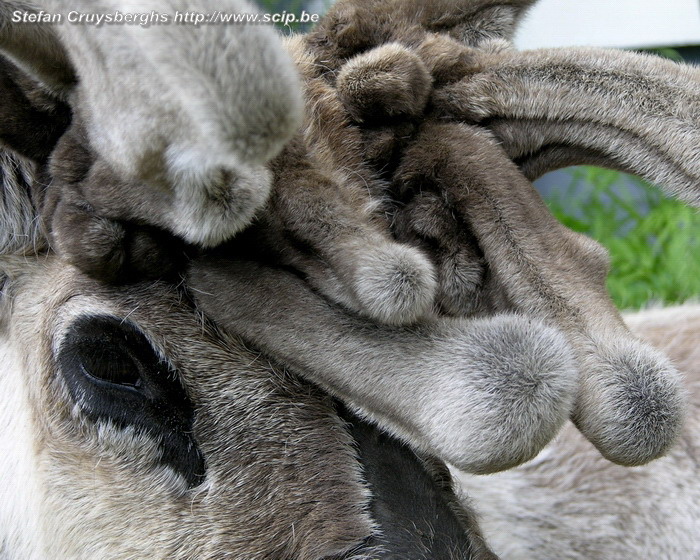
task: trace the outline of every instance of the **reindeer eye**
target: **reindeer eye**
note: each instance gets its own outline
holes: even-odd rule
[[[99,349],[93,354],[87,354],[83,356],[83,360],[81,365],[86,375],[109,383],[137,388],[142,387],[142,382],[138,366],[132,358],[123,352],[118,352],[110,347],[104,347]]]
[[[193,437],[194,408],[178,378],[160,358],[142,332],[132,323],[109,316],[85,316],[75,321],[68,330],[61,343],[57,358],[58,366],[72,398],[87,417],[96,422],[108,422],[119,428],[131,427],[156,439],[162,448],[161,463],[169,466],[184,476],[192,487],[202,481],[205,469],[203,458]]]

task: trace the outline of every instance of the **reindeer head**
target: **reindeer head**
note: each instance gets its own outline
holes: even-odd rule
[[[12,149],[1,151],[3,244],[0,260],[0,377],[6,397],[0,409],[0,480],[0,554],[5,558],[219,558],[230,555],[241,558],[314,558],[367,560],[390,551],[403,557],[427,551],[437,557],[492,559],[473,518],[457,502],[442,468],[340,408],[325,393],[264,358],[237,338],[217,330],[193,305],[186,287],[150,280],[115,287],[89,277],[48,248],[56,239],[47,240],[29,191],[70,184],[70,174],[95,161],[88,139],[71,129],[60,136],[61,119],[70,119],[70,112],[47,88],[8,63],[6,88],[17,93],[19,117],[34,113],[46,129],[18,127],[18,135],[3,138]],[[325,313],[340,336],[347,326],[347,315],[332,309],[294,276],[283,276],[274,282],[300,308],[320,310],[294,321],[311,329]],[[426,348],[426,364],[446,363],[455,345],[445,340],[440,348]],[[250,278],[241,271],[240,280],[252,283],[243,299],[265,293],[270,272]],[[393,476],[400,471],[410,483],[398,494]],[[403,342],[382,334],[397,356]],[[456,343],[470,333],[445,331]],[[372,325],[352,317],[358,330]],[[400,367],[415,367],[406,355]],[[53,124],[60,139],[54,148]],[[357,367],[357,360],[348,356],[349,367]],[[562,368],[558,354],[551,366]],[[34,154],[21,146],[39,147]],[[162,231],[161,243],[172,242]]]

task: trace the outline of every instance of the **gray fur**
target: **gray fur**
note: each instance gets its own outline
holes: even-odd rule
[[[478,2],[465,12],[454,3],[441,20],[433,9],[423,12],[408,4],[393,14],[391,4],[374,3],[370,11],[361,3],[351,10],[346,2],[337,4],[317,31],[289,46],[305,80],[311,117],[298,138],[271,164],[275,179],[275,193],[252,236],[256,250],[270,250],[272,262],[294,265],[325,296],[380,321],[400,324],[418,320],[430,310],[437,280],[443,283],[436,300],[446,311],[491,314],[510,309],[551,322],[566,334],[582,374],[572,418],[609,459],[627,464],[641,464],[664,453],[678,433],[683,411],[683,394],[675,368],[627,333],[603,289],[607,262],[601,249],[557,224],[506,154],[484,130],[458,122],[433,122],[434,114],[424,114],[421,126],[401,140],[396,135],[393,153],[399,164],[384,170],[393,179],[392,194],[410,205],[413,193],[434,190],[447,204],[434,219],[435,238],[425,239],[409,213],[395,222],[397,237],[413,242],[420,250],[436,245],[437,279],[430,262],[417,250],[397,246],[373,220],[372,211],[354,216],[348,209],[370,207],[373,199],[385,197],[382,182],[363,158],[363,145],[372,143],[376,132],[358,127],[368,117],[405,115],[411,121],[425,111],[425,77],[430,70],[451,83],[435,90],[432,103],[442,112],[441,93],[482,80],[489,66],[512,55],[502,41],[509,33],[496,34],[484,42],[461,44],[463,25],[480,27],[486,4]],[[91,152],[90,115],[85,132],[78,119],[53,152],[50,169],[54,183],[45,203],[54,219],[49,225],[57,249],[94,274],[120,267],[124,257],[111,249],[129,236],[127,231],[108,220],[124,211],[134,220],[149,206],[119,195],[132,185]],[[396,83],[423,84],[415,106],[407,105],[394,114],[372,75],[391,74]],[[89,53],[76,65],[91,68],[91,53],[72,44],[92,40],[89,33],[85,38],[67,37],[68,48]],[[146,234],[132,252],[140,255],[159,244]],[[95,215],[90,208],[108,208],[110,204],[123,205],[112,215]],[[342,68],[347,57],[368,47],[367,40],[377,41],[377,48],[352,59]],[[368,182],[364,197],[359,194],[358,182],[345,179],[352,174]],[[411,44],[417,52],[399,44],[381,45],[387,38]],[[338,186],[348,190],[346,201],[332,191]],[[79,185],[83,192],[60,188],[68,183]],[[340,67],[335,93],[332,69]],[[387,27],[390,14],[397,19],[397,27]],[[482,102],[478,96],[472,102],[477,113]],[[325,56],[329,65],[314,64]],[[443,38],[433,28],[448,30]],[[460,71],[469,77],[454,81]],[[71,232],[79,230],[77,246]],[[455,52],[451,65],[445,55]],[[329,25],[338,19],[345,26]],[[449,251],[457,243],[463,249]],[[311,246],[299,252],[298,245]]]
[[[76,78],[74,71],[69,61],[69,57],[54,30],[51,26],[35,25],[12,25],[12,15],[15,11],[38,14],[39,10],[36,3],[17,0],[7,0],[0,5],[0,50],[6,54],[26,72],[38,81],[44,83],[53,92],[59,95],[66,95],[75,84]]]
[[[128,207],[140,220],[163,227],[189,241],[206,245],[218,244],[248,225],[269,194],[269,177],[262,165],[277,154],[299,124],[302,109],[297,77],[273,30],[265,26],[228,26],[154,25],[147,29],[125,25],[90,26],[64,24],[51,27],[33,26],[41,30],[42,36],[25,38],[40,46],[49,29],[57,35],[51,40],[63,46],[72,66],[56,68],[56,72],[76,71],[79,85],[71,92],[74,107],[79,113],[92,148],[107,165],[136,188],[125,188],[121,196],[130,199]],[[33,4],[66,17],[69,10],[110,13],[139,6],[120,1],[62,3],[48,0]],[[205,13],[212,5],[205,2],[197,4],[163,0],[148,5],[158,13],[174,15],[175,11],[198,10]],[[34,63],[33,48],[18,49],[13,25],[3,21],[3,29],[10,29],[5,51],[25,66]],[[254,12],[253,6],[242,0],[230,0],[217,8],[237,13]],[[232,198],[235,204],[222,204],[221,198]]]
[[[273,191],[268,205],[260,214],[256,223],[243,237],[242,244],[257,258],[266,252],[270,261],[294,267],[305,275],[310,284],[329,299],[351,310],[386,324],[402,325],[416,322],[432,310],[436,288],[434,267],[427,256],[419,249],[398,243],[393,239],[385,222],[378,212],[380,208],[366,192],[357,189],[356,176],[351,182],[345,175],[328,173],[328,163],[323,161],[311,142],[300,133],[270,165],[273,175]],[[345,150],[344,157],[353,156]]]
[[[251,342],[254,346],[287,365],[423,451],[450,462],[469,472],[494,472],[523,462],[555,434],[571,410],[577,379],[576,369],[570,358],[571,351],[561,334],[529,317],[506,314],[480,319],[436,319],[409,330],[383,327],[355,318],[329,306],[289,273],[263,268],[254,264],[212,259],[194,263],[188,279],[201,309],[219,325]]]
[[[642,467],[624,468],[604,461],[592,446],[570,425],[531,462],[510,471],[484,477],[455,473],[471,504],[479,511],[486,537],[503,560],[597,560],[645,558],[664,560],[690,559],[700,557],[700,493],[697,482],[700,471],[700,446],[698,439],[700,416],[700,359],[698,341],[700,330],[700,306],[686,305],[681,307],[643,311],[625,317],[632,331],[666,353],[687,375],[685,385],[692,395],[689,415],[680,437],[667,456]]]
[[[545,317],[563,331],[574,348],[581,374],[581,384],[573,417],[579,427],[609,459],[626,464],[640,464],[663,454],[677,437],[683,419],[684,394],[678,372],[665,358],[637,340],[627,332],[605,290],[607,257],[600,246],[560,225],[551,215],[532,187],[484,131],[463,125],[440,124],[426,127],[406,154],[406,162],[397,172],[402,189],[440,190],[477,239],[491,273],[480,294],[484,309],[506,306],[537,317]],[[443,155],[450,149],[455,153],[453,157]]]
[[[403,199],[409,211],[396,211],[394,234],[423,250],[434,251],[438,274],[421,253],[388,240],[369,209],[373,200],[385,196],[385,187],[366,160],[365,146],[372,144],[376,131],[359,127],[370,116],[372,123],[383,116],[417,119],[425,109],[426,73],[431,71],[450,83],[434,91],[433,102],[440,110],[441,93],[472,83],[455,77],[462,71],[479,82],[490,64],[513,55],[495,36],[477,46],[460,44],[458,35],[434,33],[436,12],[415,13],[406,8],[394,14],[399,23],[387,37],[412,44],[416,53],[398,43],[380,45],[388,29],[389,5],[373,4],[373,11],[337,4],[319,29],[302,40],[290,41],[289,47],[304,79],[310,116],[302,132],[271,164],[275,183],[272,200],[251,234],[255,249],[269,251],[271,261],[294,266],[327,297],[376,320],[400,324],[418,320],[430,310],[434,297],[443,312],[493,314],[510,308],[552,322],[567,335],[582,374],[573,416],[578,425],[609,459],[628,464],[640,464],[664,453],[678,433],[684,401],[677,372],[661,357],[627,334],[603,288],[608,263],[600,248],[556,224],[531,187],[486,131],[458,122],[431,123],[433,115],[425,113],[421,127],[401,140],[394,136],[394,160],[392,195]],[[109,219],[124,214],[133,219],[150,206],[119,195],[132,186],[92,153],[90,136],[77,119],[52,154],[50,170],[53,184],[43,205],[54,220],[48,224],[57,250],[95,275],[120,268],[125,257],[111,249],[131,235]],[[422,90],[414,106],[401,102],[403,108],[394,113],[373,75],[392,75],[395,82]],[[440,22],[447,31],[473,24],[486,5],[476,3],[473,12],[459,10]],[[412,195],[433,190],[447,205],[413,205]],[[142,254],[159,244],[146,234],[131,253]],[[343,68],[344,58],[366,47],[367,36],[379,42],[377,48],[350,59]],[[84,195],[91,208],[118,207],[104,216],[85,209]],[[328,54],[334,54],[328,65],[313,64]],[[339,18],[351,27],[326,26]],[[331,69],[340,67],[334,91]],[[361,195],[357,177],[366,183],[367,192]],[[327,50],[341,44],[345,56]],[[68,184],[80,185],[81,192],[60,186]],[[370,36],[357,31],[374,28]],[[164,268],[155,259],[155,271]]]
[[[697,187],[700,176],[700,159],[698,134],[700,98],[700,71],[694,67],[643,54],[582,48],[503,53],[483,62],[485,68],[460,82],[448,86],[436,93],[435,102],[445,113],[473,121],[489,120],[489,126],[503,143],[508,154],[522,166],[525,174],[533,179],[553,169],[581,163],[589,163],[618,169],[639,175],[689,203],[700,205],[700,194]]]

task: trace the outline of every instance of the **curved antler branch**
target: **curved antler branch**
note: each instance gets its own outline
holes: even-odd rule
[[[592,163],[633,173],[661,186],[676,196],[696,205],[700,204],[700,70],[652,56],[598,49],[560,49],[501,54],[494,58],[487,69],[437,91],[433,99],[439,111],[470,122],[477,122],[488,126],[501,140],[509,156],[522,166],[528,177],[533,178],[549,170],[578,163]]]

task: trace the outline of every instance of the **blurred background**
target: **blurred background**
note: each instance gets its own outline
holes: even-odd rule
[[[568,227],[591,236],[604,245],[611,255],[612,267],[608,280],[608,290],[620,309],[634,309],[657,304],[670,304],[700,299],[700,212],[663,195],[660,190],[634,177],[618,172],[582,165],[551,173],[538,180],[535,184],[552,211]],[[639,50],[689,63],[700,64],[700,0],[541,0],[528,14],[515,39],[518,49],[575,46],[593,46]],[[313,13],[324,14],[333,0],[258,0],[264,12]],[[285,33],[306,31],[301,26],[282,28]]]

